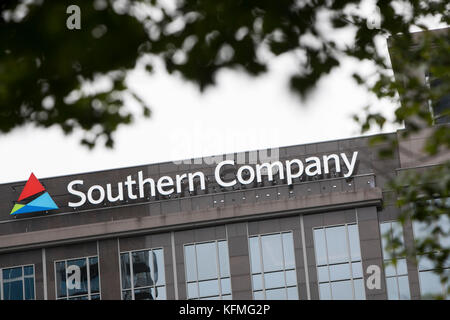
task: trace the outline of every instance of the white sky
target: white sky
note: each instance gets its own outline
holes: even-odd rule
[[[32,171],[39,178],[160,162],[178,160],[226,153],[268,148],[346,138],[360,135],[359,130],[351,115],[373,100],[364,89],[358,87],[349,76],[356,64],[348,62],[321,81],[315,92],[308,101],[303,102],[288,90],[288,75],[292,73],[293,61],[291,56],[285,55],[272,61],[269,73],[259,78],[252,78],[236,71],[223,71],[218,76],[217,85],[208,89],[202,94],[193,84],[187,83],[176,76],[169,75],[160,68],[151,77],[136,69],[129,79],[129,83],[152,107],[152,116],[148,119],[141,119],[130,126],[121,126],[115,135],[115,148],[110,150],[100,145],[91,151],[79,144],[80,134],[64,136],[59,128],[39,129],[29,126],[18,128],[9,134],[0,136],[1,164],[0,183],[26,180]],[[395,105],[375,101],[375,105],[387,114],[391,114]],[[385,131],[392,131],[396,128],[390,127]]]

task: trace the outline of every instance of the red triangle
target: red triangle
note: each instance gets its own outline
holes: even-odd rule
[[[34,175],[32,172],[18,200],[19,201],[23,199],[27,198],[40,192],[45,190],[45,189]]]

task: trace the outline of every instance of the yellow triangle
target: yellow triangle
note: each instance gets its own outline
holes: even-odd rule
[[[16,211],[20,209],[26,205],[19,204],[15,204],[11,212],[10,211],[10,215],[14,213]]]

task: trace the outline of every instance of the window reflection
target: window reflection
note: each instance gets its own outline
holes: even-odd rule
[[[187,297],[189,299],[200,299],[204,300],[219,299],[231,299],[231,283],[229,271],[229,258],[227,241],[222,240],[203,243],[190,244],[184,246]]]
[[[71,297],[72,296],[88,295],[89,291],[88,284],[87,263],[87,259],[83,258],[84,259],[71,260],[67,261],[66,270],[66,275],[67,279],[66,279],[68,291],[68,295]]]
[[[355,224],[347,226],[349,241],[351,260],[354,261],[361,260],[360,244],[359,237],[358,226]]]
[[[432,299],[436,296],[442,296],[447,299],[450,297],[448,293],[449,287],[449,281],[442,283],[438,274],[436,273],[437,269],[435,265],[428,257],[428,255],[439,253],[437,251],[431,251],[417,257],[418,262],[419,280],[422,299]],[[437,236],[438,243],[441,248],[450,248],[450,220],[448,216],[449,215],[441,214],[438,220],[431,223],[413,221],[413,230],[415,239],[423,240],[431,236],[434,241],[433,231],[439,228],[442,232]],[[434,199],[426,201],[431,204],[432,202],[443,209],[450,209],[450,197],[443,199]],[[443,276],[450,276],[450,257],[444,263]]]
[[[198,280],[197,275],[197,270],[196,257],[195,248],[194,244],[189,246],[185,246],[184,248],[185,252],[185,263],[186,277],[187,281],[196,281]]]
[[[0,279],[1,291],[0,300],[35,300],[34,269],[34,265],[29,265],[27,266],[19,266],[17,267],[0,269]]]
[[[298,291],[297,287],[288,287],[287,290],[287,299],[290,300],[297,300],[299,299],[298,295]]]
[[[131,280],[130,282],[131,276],[130,262],[129,255],[127,254],[121,254],[120,257],[121,280],[122,284],[122,289],[127,289],[131,288]]]
[[[315,247],[316,263],[318,265],[326,265],[327,263],[327,252],[325,240],[325,229],[321,228],[322,229],[315,229],[314,232],[314,243]]]
[[[442,293],[442,284],[441,284],[439,275],[435,273],[431,270],[432,271],[420,271],[419,274],[420,285],[421,289],[421,293],[424,298],[431,298],[432,296],[441,295]]]
[[[217,259],[213,258],[217,256],[217,250],[215,241],[212,243],[205,243],[196,245],[196,255],[198,280],[203,280],[210,279],[218,277],[218,272]]]
[[[261,237],[261,243],[263,259],[263,268],[264,272],[268,272],[283,269],[283,254],[281,238],[280,233],[275,235],[270,235]]]
[[[228,277],[230,276],[229,267],[228,250],[227,243],[224,241],[219,241],[218,244],[219,254],[220,272],[220,276],[223,277]]]
[[[87,300],[100,299],[100,293],[98,257],[84,257],[86,258],[73,259],[55,262],[55,274],[57,290],[57,299],[82,300]]]
[[[282,238],[283,248],[285,267],[286,269],[295,268],[295,263],[294,244],[292,232],[287,232],[289,233],[282,233]]]
[[[213,280],[201,281],[197,284],[199,285],[199,296],[202,297],[219,296],[219,283],[217,279]]]
[[[89,268],[90,284],[90,288],[92,293],[99,293],[100,291],[99,277],[98,258],[96,257],[91,257],[93,258],[89,258]]]
[[[265,273],[264,276],[265,288],[267,289],[280,287],[285,281],[284,276],[285,276],[283,271],[279,272],[277,272]]]
[[[261,258],[260,253],[259,238],[257,237],[253,237],[249,239],[250,258],[251,270],[252,274],[256,274],[261,272],[261,261],[260,263]]]
[[[347,242],[346,231],[346,226],[342,227],[325,228],[325,234],[328,256],[328,264],[340,263],[348,261],[349,254],[348,249],[349,247]]]
[[[287,298],[287,293],[285,288],[281,288],[283,289],[274,289],[266,290],[265,292],[267,301],[268,300],[286,300]]]
[[[132,253],[133,275],[133,284],[134,288],[141,287],[153,286],[153,280],[151,276],[151,268],[150,263],[154,261],[150,257],[151,252],[145,251],[141,251]]]
[[[249,238],[250,260],[252,276],[252,281],[253,297],[255,300],[268,299],[272,300],[283,299],[289,299],[298,300],[298,295],[297,280],[295,266],[295,260],[293,236],[292,232],[283,232],[274,234],[253,236]]]
[[[124,300],[166,300],[166,294],[163,249],[152,249],[148,250],[143,250],[126,252],[122,252],[120,255],[122,298]]]
[[[354,224],[347,225],[317,228],[313,230],[314,236],[314,243],[319,291],[320,300],[342,300],[365,299],[365,296],[362,273],[362,266],[359,239],[358,226]]]
[[[437,124],[450,123],[450,117],[449,113],[450,109],[450,93],[441,90],[442,94],[438,95],[431,101],[429,101],[429,105],[431,113],[433,117],[434,123]],[[439,92],[439,90],[447,81],[448,83],[448,78],[437,78],[433,76],[431,72],[427,72],[426,76],[426,80],[431,89],[433,89]]]
[[[351,280],[347,280],[345,281],[341,281],[331,282],[331,293],[334,301],[335,300],[352,300],[353,298],[353,294],[352,290],[353,290],[352,286],[352,282]]]
[[[389,222],[380,223],[380,231],[382,238],[382,248],[385,267],[385,271],[387,294],[389,300],[410,300],[410,293],[408,281],[408,276],[405,257],[400,255],[404,248],[404,243],[402,226],[400,222],[393,221]],[[388,242],[388,238],[391,242],[394,238],[400,240],[399,247],[393,250],[387,248]],[[396,258],[396,265],[393,266],[392,259]]]

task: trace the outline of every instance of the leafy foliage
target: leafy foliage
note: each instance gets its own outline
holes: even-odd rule
[[[18,126],[29,123],[44,127],[58,125],[68,134],[76,127],[88,132],[82,142],[89,146],[93,146],[98,138],[103,135],[109,147],[113,144],[112,134],[120,124],[130,124],[133,115],[124,108],[124,97],[127,92],[125,81],[127,71],[133,68],[141,54],[140,46],[147,41],[148,36],[139,20],[127,14],[119,14],[109,6],[101,10],[96,10],[91,1],[81,6],[82,22],[82,30],[68,30],[66,26],[66,9],[73,1],[46,1],[41,4],[36,1],[24,6],[18,6],[18,1],[1,1],[0,9],[3,14],[0,23],[0,132],[8,132]],[[99,79],[107,81],[106,88],[88,93],[82,86]],[[148,107],[143,104],[144,111],[148,115]]]

